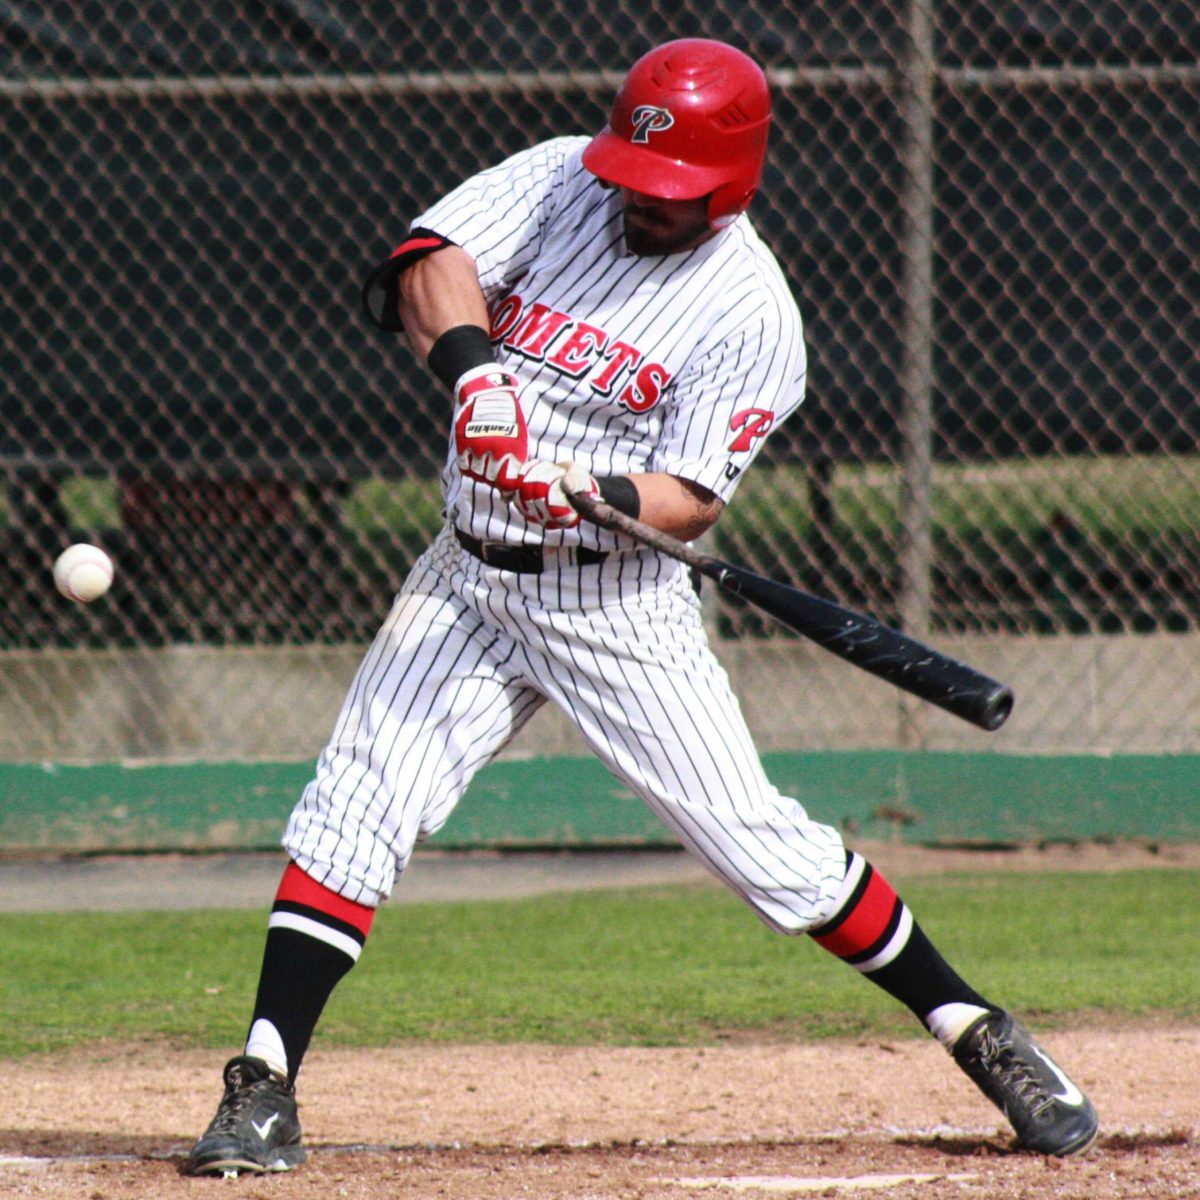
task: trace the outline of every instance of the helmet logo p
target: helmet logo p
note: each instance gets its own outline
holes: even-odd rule
[[[634,128],[630,141],[634,144],[648,144],[650,133],[667,130],[675,124],[675,119],[669,110],[663,107],[648,105],[640,105],[633,110],[631,117]]]

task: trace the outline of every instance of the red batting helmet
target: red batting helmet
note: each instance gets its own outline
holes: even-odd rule
[[[664,199],[693,199],[709,195],[709,224],[718,229],[732,222],[748,206],[760,182],[770,123],[770,97],[764,72],[748,55],[725,43],[704,39],[681,39],[663,44],[635,62],[617,96],[608,124],[584,149],[583,166],[604,181]]]

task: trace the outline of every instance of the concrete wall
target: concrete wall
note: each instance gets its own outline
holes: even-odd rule
[[[1014,686],[1018,700],[1013,714],[1003,729],[989,735],[924,704],[907,706],[916,715],[917,737],[907,733],[899,692],[803,642],[728,642],[717,647],[761,751],[883,749],[921,746],[934,750],[1096,754],[1197,752],[1200,748],[1200,634],[1119,637],[985,637],[937,640],[939,648]],[[324,744],[363,650],[361,646],[317,647],[216,648],[187,645],[154,650],[13,652],[0,655],[0,762],[240,761],[313,759]],[[587,753],[579,737],[557,712],[544,708],[506,751],[504,759]]]

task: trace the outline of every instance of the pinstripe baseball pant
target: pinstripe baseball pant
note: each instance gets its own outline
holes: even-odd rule
[[[781,795],[767,779],[726,676],[707,644],[697,598],[680,564],[647,550],[612,555],[600,565],[574,566],[572,550],[547,550],[548,568],[541,574],[504,573],[465,554],[446,530],[416,564],[358,670],[329,742],[288,824],[283,844],[300,869],[348,899],[374,906],[388,895],[416,845],[442,827],[476,771],[492,759],[547,699],[561,706],[605,765],[649,806],[692,852],[776,931],[801,934],[831,915],[846,871],[845,849],[837,830],[809,819],[799,802]],[[563,804],[571,805],[570,781],[562,781]]]

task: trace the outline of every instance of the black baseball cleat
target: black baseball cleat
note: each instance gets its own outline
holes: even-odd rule
[[[240,1056],[229,1060],[224,1069],[225,1091],[214,1118],[183,1164],[182,1173],[186,1175],[228,1175],[285,1171],[302,1163],[305,1158],[294,1090],[283,1078],[272,1073],[265,1061],[256,1057]]]
[[[1093,1106],[1056,1063],[1036,1044],[1028,1032],[1009,1014],[1000,1011],[988,1013],[973,1023],[959,1038],[952,1051],[955,1061],[1012,1124],[1021,1148],[1051,1156],[1067,1156],[1083,1152],[1096,1140],[1099,1121]]]

